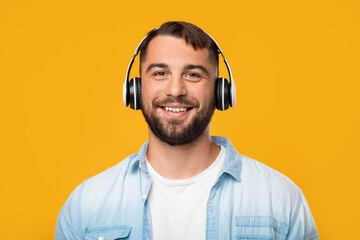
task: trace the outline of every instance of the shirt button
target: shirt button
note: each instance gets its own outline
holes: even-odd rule
[[[144,201],[146,198],[146,194],[143,194],[142,197]]]
[[[105,237],[101,236],[97,239],[100,240],[104,240],[104,238]]]

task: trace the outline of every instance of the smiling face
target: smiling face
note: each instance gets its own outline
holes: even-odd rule
[[[199,49],[195,50],[191,45],[186,44],[184,39],[161,35],[154,38],[149,44],[146,56],[141,63],[141,80],[142,86],[141,101],[142,111],[150,129],[150,134],[153,134],[162,141],[171,145],[182,145],[191,143],[199,137],[205,132],[209,133],[209,124],[215,108],[215,79],[217,75],[217,67],[215,61],[211,58],[208,49]]]

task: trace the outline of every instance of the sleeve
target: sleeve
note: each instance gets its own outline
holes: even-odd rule
[[[82,192],[83,184],[81,184],[73,191],[65,203],[58,215],[56,226],[55,236],[55,240],[77,240],[84,239],[84,235],[82,229],[81,202],[82,196]]]
[[[291,220],[288,234],[286,240],[319,240],[319,237],[315,222],[307,202],[301,190],[300,189],[298,196],[298,200]]]

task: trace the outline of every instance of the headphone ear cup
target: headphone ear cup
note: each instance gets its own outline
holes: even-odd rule
[[[141,79],[137,77],[135,77],[131,79],[129,83],[129,97],[130,107],[135,110],[141,109],[141,105],[140,101],[141,97]]]
[[[216,107],[219,110],[223,111],[229,108],[229,99],[230,95],[229,90],[230,92],[230,87],[227,79],[223,78],[217,78],[216,81],[215,85]]]

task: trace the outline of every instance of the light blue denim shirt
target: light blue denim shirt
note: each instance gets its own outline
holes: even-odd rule
[[[226,154],[224,172],[212,188],[210,192],[207,204],[206,239],[211,240],[229,239],[286,240],[308,240],[319,239],[315,223],[308,205],[302,192],[292,181],[285,176],[263,164],[239,154],[234,148],[228,139],[221,137],[212,137],[214,143],[226,147]],[[136,240],[145,239],[152,239],[150,210],[147,200],[152,181],[146,170],[145,157],[149,143],[145,143],[137,154],[132,155],[113,167],[85,181],[73,191],[58,215],[55,238],[57,240],[95,239],[99,240],[130,239]]]

